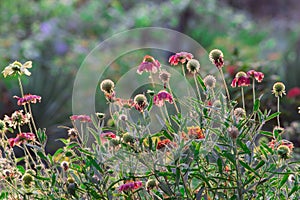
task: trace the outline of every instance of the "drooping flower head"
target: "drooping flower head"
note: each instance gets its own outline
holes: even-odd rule
[[[192,59],[188,61],[186,66],[188,71],[193,74],[194,74],[198,73],[200,69],[200,65],[199,61],[195,59]]]
[[[13,147],[13,146],[23,144],[28,142],[35,141],[35,136],[34,134],[29,132],[30,133],[20,133],[15,137],[17,138],[9,138],[8,141],[10,146]]]
[[[134,101],[134,106],[139,112],[143,112],[146,107],[147,107],[148,103],[146,96],[143,94],[139,94],[135,96]]]
[[[276,97],[280,97],[278,96],[283,97],[281,96],[286,95],[285,89],[285,85],[281,82],[276,82],[273,86],[272,92],[275,96]]]
[[[15,129],[17,126],[21,126],[30,122],[30,117],[32,116],[28,113],[23,114],[23,110],[19,110],[12,113],[11,117],[10,117],[6,115],[5,114],[4,121],[9,125],[7,126],[11,127]]]
[[[158,183],[157,183],[156,179],[149,179],[146,183],[146,189],[149,190],[154,189],[152,188],[157,187]]]
[[[178,65],[179,61],[182,64],[186,63],[187,61],[192,59],[194,57],[191,53],[185,52],[180,52],[175,54],[171,56],[170,55],[169,62],[170,64],[175,66]]]
[[[27,103],[34,103],[34,104],[38,102],[41,102],[41,96],[29,94],[26,94],[22,97],[15,96],[13,97],[17,99],[17,103],[19,106],[24,105]]]
[[[259,82],[263,82],[262,81],[264,77],[264,74],[262,72],[258,72],[254,70],[251,70],[247,72],[247,75],[252,78],[253,78]]]
[[[120,186],[118,189],[119,192],[128,191],[136,190],[137,189],[141,187],[143,186],[141,185],[143,185],[141,181],[131,181],[129,182],[128,182]]]
[[[157,107],[161,107],[163,106],[165,101],[168,101],[171,105],[173,102],[173,98],[171,94],[164,90],[159,91],[161,92],[157,92],[159,93],[155,95],[153,100],[155,105],[159,106]]]
[[[237,85],[238,87],[249,86],[250,84],[250,79],[246,73],[242,71],[241,71],[237,73],[231,84],[231,86],[235,88]]]
[[[159,76],[160,80],[164,83],[168,83],[170,79],[171,76],[170,73],[169,74],[166,70],[162,69],[164,70],[161,70]]]
[[[238,127],[237,129],[235,126],[231,126],[233,127],[230,127],[227,129],[229,137],[233,139],[234,140],[238,137],[239,133]]]
[[[161,66],[158,60],[156,60],[151,56],[148,55],[144,56],[144,58],[142,62],[139,66],[137,70],[138,75],[139,74],[142,74],[145,70],[145,72],[149,72],[156,73],[160,67]]]
[[[224,64],[224,57],[222,51],[218,49],[216,49],[212,50],[209,54],[209,58],[212,63],[218,68],[220,69]]]
[[[216,78],[215,77],[211,75],[207,75],[203,80],[204,84],[208,89],[212,89],[215,88],[216,80]]]
[[[70,119],[73,121],[87,122],[91,122],[92,121],[90,117],[91,116],[85,115],[74,115],[70,116]]]
[[[113,93],[114,89],[115,86],[113,81],[109,79],[106,79],[102,81],[100,85],[101,92],[102,90],[104,93],[108,93],[109,94]]]
[[[193,127],[187,127],[188,132],[188,136],[192,139],[204,139],[205,137],[205,136],[202,129],[198,126],[194,127],[196,126],[191,126]]]
[[[31,74],[31,72],[27,69],[32,68],[32,61],[28,61],[23,64],[17,61],[14,62],[10,64],[6,67],[5,68],[2,72],[3,76],[5,77],[17,74],[21,75],[26,74],[24,75],[30,76]]]

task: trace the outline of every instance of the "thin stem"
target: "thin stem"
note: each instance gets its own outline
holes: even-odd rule
[[[246,112],[245,108],[245,104],[244,93],[243,87],[241,87],[242,103],[243,107],[243,108]]]
[[[155,87],[154,80],[151,72],[150,71],[150,76],[149,77],[151,81],[153,88]]]
[[[171,122],[168,112],[166,105],[164,105],[165,112],[168,120],[171,126]]]
[[[252,87],[253,91],[253,106],[255,103],[255,98],[256,100],[255,93],[255,79],[253,77],[253,89]]]
[[[18,80],[21,93],[22,98],[24,95],[24,93],[22,83],[20,77],[21,76],[18,76]]]
[[[176,98],[175,100],[174,95],[171,89],[169,81],[167,84],[169,91],[172,95],[174,100],[174,106],[178,115],[179,111],[179,110],[176,103]]]
[[[197,92],[199,97],[199,99],[202,103],[202,100],[199,88],[196,78],[196,74],[193,75],[196,87]]]
[[[182,72],[184,77],[186,78],[185,69],[184,70],[184,65],[182,63]]]
[[[37,134],[37,130],[33,116],[33,114],[31,108],[30,103],[28,103],[29,112],[31,116],[30,116],[34,129],[36,134]],[[30,123],[29,124],[30,126],[29,126],[31,133],[32,131],[32,130]]]
[[[280,112],[279,108],[280,102],[280,98],[278,95],[277,100],[277,111]],[[279,128],[280,126],[280,122],[279,115],[277,115],[277,121]]]
[[[242,191],[240,178],[239,165],[239,159],[238,155],[236,142],[234,140],[234,148],[233,148],[235,156],[235,161],[236,161],[235,165],[236,171],[237,187],[238,200],[242,200],[243,199],[242,195]]]
[[[224,76],[222,69],[219,69],[221,76],[221,77],[223,80],[224,85],[226,92],[229,103],[231,106],[230,101],[230,96],[227,86]]]

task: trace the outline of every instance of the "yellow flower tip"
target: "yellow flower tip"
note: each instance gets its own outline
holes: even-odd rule
[[[282,82],[277,82],[273,85],[272,94],[276,95],[274,96],[276,97],[280,97],[278,96],[283,97],[281,96],[286,95],[285,86]]]

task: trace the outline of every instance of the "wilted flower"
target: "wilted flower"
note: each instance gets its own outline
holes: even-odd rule
[[[199,61],[195,59],[192,59],[188,61],[186,66],[189,72],[194,73],[192,74],[198,73],[200,69],[200,65]]]
[[[90,117],[87,115],[73,115],[69,117],[71,118],[70,119],[73,121],[77,121],[77,120],[81,122],[91,122],[92,121]]]
[[[173,146],[177,145],[168,139],[164,139],[160,141],[158,141],[156,149],[158,149],[158,150],[163,148],[167,146]]]
[[[161,66],[158,60],[155,60],[152,56],[146,55],[143,60],[141,64],[139,66],[137,72],[138,74],[142,74],[144,71],[149,72],[156,73],[160,67]]]
[[[273,139],[271,142],[269,142],[268,146],[274,150],[276,150],[278,154],[282,159],[286,159],[290,157],[294,147],[293,143],[287,140],[280,140],[278,143],[277,141]]]
[[[242,118],[246,116],[246,111],[242,108],[238,108],[234,109],[234,115],[237,120],[240,120],[238,119]]]
[[[232,88],[233,87],[239,86],[237,87],[245,86],[249,86],[250,84],[250,79],[246,73],[241,71],[237,73],[231,84]]]
[[[118,189],[119,192],[126,191],[131,191],[139,188],[142,187],[142,182],[140,181],[134,181],[136,182],[131,181],[129,182],[128,182],[120,186]]]
[[[67,161],[63,161],[62,163],[61,161],[61,168],[65,171],[67,171],[69,168],[69,163]]]
[[[29,94],[27,94],[22,97],[15,96],[13,97],[17,99],[17,103],[19,106],[24,105],[27,103],[34,103],[34,104],[38,102],[36,101],[41,102],[41,96]]]
[[[101,132],[100,137],[102,143],[106,143],[107,141],[107,139],[115,139],[117,137],[115,133],[111,132],[104,132],[106,133],[102,133]]]
[[[17,74],[21,75],[26,74],[24,75],[30,76],[31,74],[28,69],[32,67],[32,62],[30,61],[28,61],[23,64],[17,61],[14,62],[10,64],[6,67],[5,68],[2,72],[3,76],[5,77]]]
[[[165,70],[161,70],[159,76],[160,80],[164,83],[168,83],[170,79],[171,76],[170,73],[169,73]]]
[[[216,80],[216,78],[215,77],[211,75],[207,75],[203,80],[204,84],[208,89],[212,89],[215,88]]]
[[[134,105],[134,100],[130,99],[126,99],[116,98],[115,101],[116,104],[123,108],[127,108],[129,109],[133,107]]]
[[[282,97],[282,95],[286,95],[285,90],[285,85],[281,82],[276,82],[273,86],[273,88],[272,92],[275,96],[276,97],[280,97],[278,96]]]
[[[134,143],[135,140],[133,136],[131,136],[133,135],[127,132],[123,134],[122,138],[124,143]]]
[[[146,183],[146,189],[149,190],[155,188],[153,187],[157,187],[157,181],[154,179],[149,179]]]
[[[24,143],[33,141],[35,140],[35,136],[34,134],[29,132],[30,133],[20,133],[15,137],[17,138],[9,138],[8,141],[9,145],[12,147],[16,145],[24,144]]]
[[[204,139],[205,137],[202,129],[198,126],[194,127],[194,126],[190,127],[187,127],[188,132],[188,136],[192,139]]]
[[[175,55],[170,56],[169,61],[170,64],[173,65],[178,65],[179,61],[182,64],[186,63],[187,61],[192,59],[193,57],[194,56],[190,53],[186,52],[178,52],[180,53],[176,53]]]
[[[21,126],[25,124],[30,122],[30,119],[31,115],[29,113],[23,114],[23,110],[17,110],[19,111],[15,111],[11,116],[12,117],[7,117],[9,116],[5,115],[4,120],[8,125],[9,127],[13,127],[14,129],[18,126]]]
[[[258,82],[262,82],[263,78],[264,78],[264,74],[262,72],[258,72],[254,70],[251,70],[247,72],[247,75],[250,77],[255,78]]]
[[[115,86],[113,81],[109,79],[106,79],[102,81],[100,85],[101,92],[102,90],[106,95],[106,93],[108,94],[112,94],[114,90],[114,88]]]
[[[239,134],[239,130],[234,126],[231,127],[227,129],[227,130],[230,137],[230,138],[235,139],[237,138]]]
[[[173,102],[173,98],[171,94],[164,90],[159,91],[161,92],[157,92],[159,93],[155,95],[153,101],[154,99],[154,104],[158,106],[159,107],[163,106],[165,101],[168,101],[171,105]]]
[[[218,68],[221,68],[224,64],[224,59],[223,61],[224,57],[222,51],[218,49],[216,49],[212,50],[209,54],[209,58],[212,63]]]
[[[136,109],[137,110],[141,112],[143,112],[145,108],[146,108],[148,104],[146,96],[142,94],[139,94],[135,96],[134,101],[134,106]]]
[[[279,156],[283,159],[287,159],[290,158],[291,154],[291,151],[289,147],[285,145],[279,145],[277,149],[277,152]]]
[[[68,130],[68,137],[71,139],[76,139],[78,137],[78,133],[76,129],[75,128],[71,128],[69,129]]]

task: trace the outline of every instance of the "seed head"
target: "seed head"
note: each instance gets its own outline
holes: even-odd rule
[[[224,61],[223,59],[224,57],[222,51],[218,49],[216,49],[212,50],[209,54],[209,58],[212,63],[218,68],[220,68],[224,65]]]
[[[29,173],[25,173],[22,178],[22,182],[23,181],[25,185],[29,185],[33,180],[33,176],[30,174]]]
[[[229,135],[232,139],[236,139],[237,138],[239,134],[239,130],[235,127],[234,126],[227,129]]]
[[[115,86],[113,81],[110,80],[110,79],[106,79],[102,81],[100,85],[101,92],[102,90],[104,93],[108,93],[109,94],[113,93],[114,87]]]
[[[192,74],[198,73],[200,69],[200,65],[199,61],[195,59],[192,59],[188,61],[186,66],[189,72],[194,73]]]
[[[277,82],[273,85],[273,89],[272,92],[275,96],[276,97],[280,97],[278,96],[283,97],[281,96],[286,95],[285,86],[282,82]]]
[[[215,77],[211,75],[207,75],[204,79],[205,80],[203,80],[205,85],[208,89],[212,89],[215,88],[216,80],[216,78]]]

